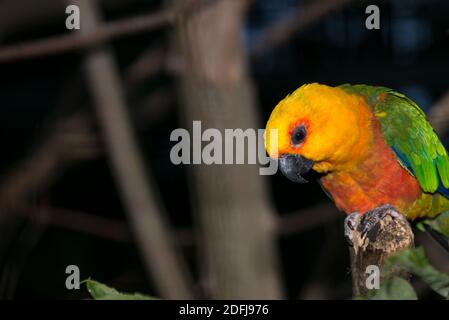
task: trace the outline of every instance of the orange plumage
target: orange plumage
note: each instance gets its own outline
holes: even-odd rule
[[[397,156],[386,142],[381,130],[380,119],[388,114],[383,111],[378,113],[369,105],[366,97],[348,92],[338,87],[331,87],[314,83],[303,86],[281,101],[272,112],[266,127],[266,149],[271,157],[297,158],[292,163],[304,159],[313,163],[313,170],[322,174],[321,185],[328,191],[339,208],[349,214],[355,212],[363,213],[385,204],[392,205],[409,218],[413,219],[419,216],[431,217],[449,208],[449,200],[440,194],[424,192],[415,176],[399,161]],[[307,133],[299,143],[292,143],[292,135],[298,126]],[[383,92],[374,98],[381,102],[385,101],[387,95]],[[271,137],[273,129],[277,130],[277,138],[275,146]],[[293,164],[286,174],[292,175],[295,169]]]

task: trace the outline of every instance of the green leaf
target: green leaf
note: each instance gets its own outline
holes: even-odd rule
[[[86,283],[86,288],[87,286],[88,291],[93,298],[97,300],[155,300],[156,298],[138,293],[131,294],[127,293],[120,293],[115,289],[107,286],[99,282],[89,279],[84,281],[81,283]]]
[[[391,270],[395,266],[401,267],[421,278],[426,283],[436,292],[445,298],[449,298],[449,275],[436,270],[429,262],[422,247],[418,248],[406,249],[388,258],[386,266],[386,270]]]
[[[370,300],[417,300],[417,296],[413,288],[409,282],[401,278],[397,277],[392,277],[385,280],[379,290],[376,291],[374,295],[370,297]]]
[[[416,223],[415,227],[422,232],[425,232],[424,222],[420,221],[421,222]]]

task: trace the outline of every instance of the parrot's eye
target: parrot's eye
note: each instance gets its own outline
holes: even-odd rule
[[[291,141],[292,145],[296,146],[302,143],[306,136],[306,128],[302,125],[297,127],[293,130],[291,137]]]

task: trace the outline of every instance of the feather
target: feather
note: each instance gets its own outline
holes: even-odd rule
[[[381,126],[381,130],[387,144],[393,151],[401,165],[407,169],[418,181],[424,192],[431,193],[437,192],[449,199],[449,157],[443,145],[427,119],[424,112],[410,99],[404,95],[387,88],[362,85],[352,85],[347,84],[340,86],[344,91],[364,96]]]

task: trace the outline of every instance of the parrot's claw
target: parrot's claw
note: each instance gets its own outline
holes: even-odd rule
[[[375,238],[377,235],[380,226],[379,223],[384,220],[388,215],[395,220],[403,220],[407,223],[405,217],[396,210],[393,206],[389,205],[384,205],[367,212],[363,216],[362,224],[363,228],[362,227],[361,233],[362,237]]]
[[[355,238],[354,240],[355,233],[362,239],[367,238],[371,240],[376,237],[380,227],[380,222],[381,224],[388,215],[395,220],[404,220],[406,223],[406,218],[396,210],[393,206],[389,205],[384,205],[367,212],[362,215],[357,212],[353,213],[346,217],[344,225],[344,231],[345,237],[349,245],[353,247]]]
[[[349,245],[353,247],[353,241],[354,231],[359,224],[360,218],[362,217],[359,212],[356,212],[349,215],[345,218],[344,227],[344,232],[345,238]]]

